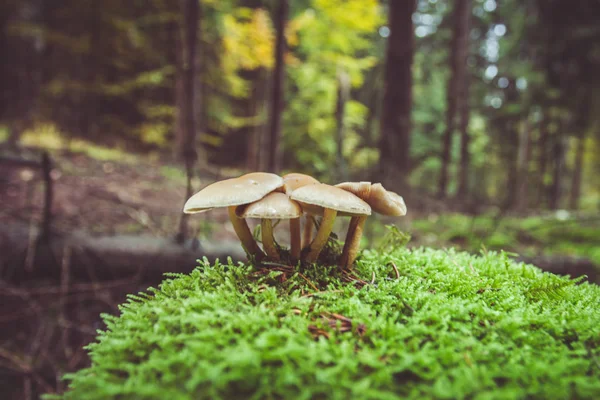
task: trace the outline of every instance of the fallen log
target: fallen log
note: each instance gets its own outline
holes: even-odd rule
[[[166,272],[190,272],[197,264],[197,260],[206,257],[212,262],[216,259],[226,263],[229,256],[234,262],[243,261],[246,257],[239,243],[233,240],[216,242],[204,241],[196,246],[192,240],[180,245],[171,239],[148,236],[138,236],[122,235],[96,237],[82,231],[74,232],[68,235],[55,234],[49,242],[42,242],[35,240],[39,234],[39,228],[20,223],[13,223],[8,225],[0,226],[0,279],[10,283],[17,283],[30,279],[48,279],[59,282],[67,267],[70,280],[74,282],[99,282],[131,278],[143,282],[160,282]],[[599,268],[588,259],[579,257],[555,255],[555,256],[520,257],[516,260],[535,265],[546,271],[562,275],[580,276],[587,275],[590,282],[600,282]]]
[[[235,262],[245,260],[245,255],[239,243],[233,240],[216,242],[204,241],[200,243],[189,241],[181,245],[168,238],[123,235],[96,237],[82,231],[73,232],[69,234],[56,234],[47,242],[34,240],[39,236],[39,229],[20,223],[14,223],[0,227],[0,280],[15,283],[30,279],[47,279],[59,281],[66,268],[72,281],[100,282],[131,277],[143,282],[159,282],[165,272],[190,272],[197,264],[196,260],[206,257],[212,262],[216,259],[226,262],[229,256]]]

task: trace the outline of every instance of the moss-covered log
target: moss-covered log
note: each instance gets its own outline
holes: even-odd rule
[[[111,399],[326,398],[330,399],[461,398],[600,398],[600,287],[547,273],[532,266],[514,262],[504,254],[488,253],[482,257],[448,251],[398,249],[390,253],[365,252],[353,272],[358,279],[339,274],[336,269],[323,267],[300,271],[285,267],[257,270],[250,266],[203,264],[191,273],[174,276],[157,289],[132,297],[121,309],[121,315],[105,317],[108,328],[90,348],[92,366],[70,376],[65,399]]]

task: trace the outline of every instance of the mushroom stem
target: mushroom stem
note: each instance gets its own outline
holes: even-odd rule
[[[245,219],[238,218],[236,214],[236,206],[229,206],[228,211],[229,217],[235,231],[242,245],[248,256],[253,257],[259,262],[264,256],[264,254],[254,239],[252,234]]]
[[[274,236],[273,231],[273,227],[271,219],[263,218],[261,220],[261,227],[262,239],[263,247],[268,257],[273,260],[278,260],[280,259],[277,248],[275,244]]]
[[[317,259],[321,251],[326,244],[332,230],[335,219],[337,215],[337,211],[329,208],[325,208],[322,220],[318,231],[315,237],[309,246],[310,250],[306,257],[306,262],[315,262]]]
[[[290,242],[291,244],[290,249],[290,253],[292,260],[296,261],[300,259],[301,246],[300,223],[300,218],[293,218],[289,220],[290,228]]]
[[[305,214],[305,222],[303,230],[303,234],[302,243],[303,248],[307,248],[312,240],[313,220],[312,216],[308,214]]]
[[[339,261],[339,266],[346,269],[350,269],[355,260],[360,249],[360,242],[363,232],[364,226],[367,216],[352,216],[348,229],[342,254]]]

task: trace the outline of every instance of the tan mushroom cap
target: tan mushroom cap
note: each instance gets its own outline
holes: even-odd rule
[[[290,199],[286,194],[278,192],[272,192],[263,198],[255,202],[245,206],[239,206],[236,210],[236,215],[241,218],[287,219],[298,218],[302,215],[302,209],[298,202]]]
[[[285,193],[289,195],[293,191],[303,186],[311,184],[319,183],[318,180],[308,175],[300,173],[290,173],[283,176],[283,180],[284,182],[283,186]]]
[[[332,209],[338,211],[340,215],[371,215],[371,207],[364,201],[355,195],[343,189],[322,183],[318,183],[300,187],[292,192],[290,197],[300,203],[304,211],[312,214],[321,215],[324,208]]]
[[[394,192],[388,191],[379,183],[372,185],[370,199],[370,204],[375,211],[383,215],[396,216],[404,216],[407,212],[406,204],[401,196]]]
[[[190,197],[184,206],[184,213],[192,214],[207,211],[213,208],[235,206],[255,202],[271,192],[283,186],[283,179],[277,175],[269,173],[256,172],[244,175],[237,178],[233,178],[213,183]]]
[[[402,216],[407,214],[407,208],[403,199],[401,196],[394,192],[388,191],[380,184],[382,183],[371,184],[369,190],[365,191],[364,188],[366,182],[346,182],[335,185],[336,187],[341,188],[355,194],[363,199],[371,206],[373,211],[384,215],[393,216]]]

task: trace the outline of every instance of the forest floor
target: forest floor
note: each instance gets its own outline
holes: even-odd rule
[[[61,233],[82,231],[99,236],[122,235],[147,235],[164,238],[175,237],[185,197],[185,175],[182,168],[162,157],[133,155],[111,149],[88,147],[83,151],[60,149],[50,152],[53,163],[52,176],[54,197],[52,206],[53,230]],[[473,216],[454,213],[435,213],[416,209],[409,204],[409,215],[396,219],[373,216],[365,228],[364,246],[375,246],[386,233],[385,224],[393,224],[413,235],[408,246],[455,247],[473,252],[484,250],[504,250],[528,256],[559,255],[586,257],[600,266],[600,218],[588,213],[571,213],[566,211],[538,213],[526,216],[495,213]],[[0,165],[2,172],[0,179],[0,226],[13,222],[40,224],[43,206],[43,182],[40,172],[29,168],[13,168]],[[205,213],[193,215],[189,224],[191,233],[200,240],[217,243],[237,241],[224,208]],[[193,188],[197,190],[217,180],[241,173],[229,170],[222,172],[216,169],[193,179]],[[343,235],[347,221],[341,218],[336,225],[337,235]],[[25,157],[32,158],[33,148],[24,148]],[[280,236],[285,243],[286,236]]]
[[[82,230],[95,235],[140,234],[162,237],[175,236],[185,196],[185,177],[180,167],[168,163],[156,157],[121,157],[117,152],[109,160],[95,158],[86,154],[67,151],[53,151],[50,156],[53,164],[52,173],[53,199],[52,204],[53,228],[59,232],[70,232]],[[11,222],[22,222],[40,224],[44,198],[43,182],[40,171],[25,167],[12,168],[0,165],[3,171],[0,183],[0,201],[3,207],[0,211],[0,224]],[[194,217],[203,236],[210,234],[214,240],[235,239],[233,231],[227,228],[227,213],[222,209]],[[215,177],[194,178],[194,187],[199,188],[215,180]]]

